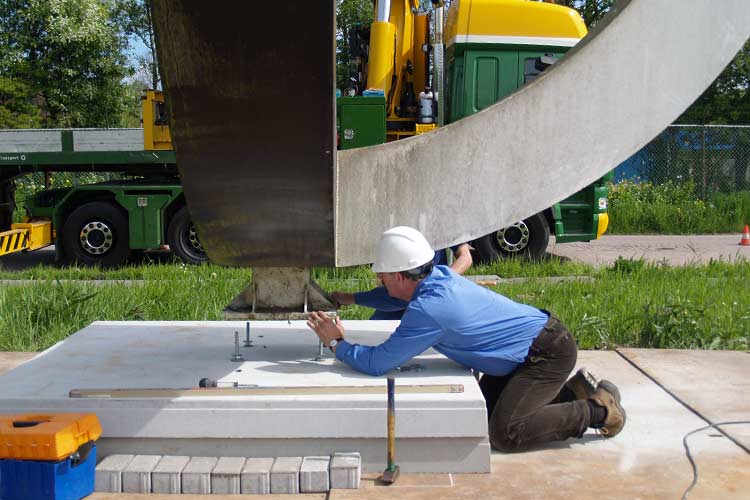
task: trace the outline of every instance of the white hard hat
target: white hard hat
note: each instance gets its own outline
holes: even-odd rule
[[[382,235],[376,249],[376,259],[372,267],[373,272],[379,273],[406,271],[423,265],[433,260],[435,255],[430,245],[422,234],[416,229],[405,226],[399,226],[387,230]]]

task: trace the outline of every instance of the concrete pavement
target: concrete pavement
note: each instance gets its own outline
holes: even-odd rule
[[[642,259],[654,263],[665,262],[673,266],[693,264],[705,264],[712,260],[716,261],[735,262],[739,260],[750,260],[750,246],[739,246],[741,234],[724,234],[720,235],[604,235],[601,239],[583,243],[550,244],[547,250],[549,254],[597,266],[609,266],[619,257],[630,259]]]

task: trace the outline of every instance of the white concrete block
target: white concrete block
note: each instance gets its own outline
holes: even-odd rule
[[[304,493],[313,492],[328,492],[330,489],[329,472],[330,456],[308,456],[303,459],[300,469],[300,492]]]
[[[129,493],[151,493],[151,473],[163,457],[155,455],[136,455],[130,463],[125,468],[122,473],[122,492]]]
[[[216,457],[192,457],[182,472],[182,493],[203,494],[211,494],[211,474],[218,461]]]
[[[270,494],[270,473],[274,462],[274,458],[248,458],[241,472],[241,494]]]
[[[158,493],[177,494],[181,493],[181,474],[191,458],[187,456],[164,456],[152,473],[152,493]]]
[[[122,472],[133,459],[135,455],[124,455],[114,454],[106,457],[96,466],[95,473],[95,492],[109,492],[118,493],[122,491]]]
[[[240,494],[241,490],[240,485],[240,476],[246,460],[244,457],[220,457],[211,475],[211,494]]]
[[[359,452],[335,452],[330,465],[330,489],[355,489],[359,488],[361,476],[361,457]]]
[[[271,494],[295,494],[299,493],[299,472],[302,461],[302,457],[280,457],[275,460],[270,473]]]

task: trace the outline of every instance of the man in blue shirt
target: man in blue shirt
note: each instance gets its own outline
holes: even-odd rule
[[[381,286],[368,291],[355,293],[339,292],[332,292],[331,296],[339,305],[358,305],[376,309],[370,320],[400,320],[408,306],[408,302],[389,295],[385,287]],[[454,253],[454,259],[450,267],[456,274],[462,275],[470,268],[473,262],[471,254],[471,249],[468,243],[449,248]],[[442,265],[448,265],[447,256],[448,248],[434,251],[433,266]]]
[[[430,348],[463,365],[484,374],[480,385],[488,403],[490,443],[496,448],[505,451],[520,451],[537,444],[581,436],[589,426],[598,429],[604,436],[613,437],[623,429],[626,417],[617,388],[610,382],[603,380],[586,391],[571,381],[564,385],[576,362],[577,348],[573,336],[559,320],[548,312],[515,302],[461,277],[446,266],[433,266],[434,253],[423,235],[413,228],[397,227],[384,232],[377,248],[373,269],[390,296],[408,303],[399,326],[387,340],[376,347],[347,343],[343,326],[339,318],[333,320],[323,313],[313,313],[307,323],[341,361],[359,371],[373,375],[382,375]]]

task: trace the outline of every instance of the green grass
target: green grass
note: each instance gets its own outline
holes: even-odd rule
[[[589,266],[552,260],[536,264],[507,261],[471,270],[475,274],[497,274],[504,278],[524,276],[526,281],[496,286],[495,290],[513,299],[553,311],[572,329],[582,348],[604,349],[621,346],[747,350],[750,325],[750,263],[743,261],[733,264],[722,262],[676,268],[648,264],[638,260],[621,260],[611,267],[597,270]],[[2,279],[35,278],[39,283],[21,286],[0,286],[0,351],[33,351],[45,349],[96,320],[221,320],[221,310],[247,284],[249,270],[214,266],[188,266],[161,264],[111,270],[35,268],[17,273],[3,272]],[[373,274],[366,266],[344,269],[316,269],[313,276],[327,290],[365,291],[375,284]],[[86,283],[54,281],[69,279],[145,279],[143,286],[94,286]],[[372,313],[367,308],[351,307],[341,311],[343,319],[365,319]],[[594,280],[553,282],[543,278],[563,275],[589,276]]]
[[[626,181],[610,186],[609,204],[610,225],[608,234],[707,234],[740,232],[745,224],[750,223],[750,191],[730,193],[709,193],[705,200],[699,197],[692,182],[678,184],[668,183],[657,185],[646,183],[635,183]]]

